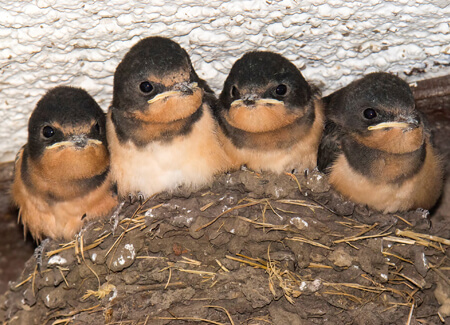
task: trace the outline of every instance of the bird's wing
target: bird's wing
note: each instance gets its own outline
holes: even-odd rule
[[[327,172],[327,170],[334,162],[342,151],[340,142],[342,135],[342,131],[338,125],[331,121],[332,120],[327,119],[318,152],[318,156],[317,160],[319,170],[322,172]]]

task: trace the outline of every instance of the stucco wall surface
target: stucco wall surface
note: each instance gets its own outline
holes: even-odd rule
[[[270,50],[285,55],[301,69],[306,78],[320,86],[325,95],[366,73],[376,71],[390,71],[410,82],[442,75],[450,74],[450,4],[449,0],[407,0],[393,1],[371,0],[350,1],[336,0],[303,0],[211,1],[189,0],[172,1],[160,0],[143,1],[121,0],[99,1],[56,0],[10,1],[0,0],[0,161],[12,160],[17,151],[26,141],[26,126],[29,115],[36,103],[46,90],[61,84],[85,87],[105,111],[111,102],[113,75],[115,68],[130,47],[144,37],[158,35],[173,38],[187,50],[199,75],[208,81],[214,90],[219,92],[232,64],[248,50]]]

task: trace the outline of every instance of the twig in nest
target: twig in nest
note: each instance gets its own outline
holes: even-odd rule
[[[408,221],[402,217],[398,215],[394,215],[394,217],[396,217],[401,220],[405,223],[412,227],[413,225]]]
[[[206,210],[214,204],[214,202],[211,202],[205,205],[200,208],[200,211],[204,212]]]
[[[331,248],[327,246],[317,242],[301,237],[294,237],[290,238],[286,238],[286,240],[296,241],[305,243],[322,248],[324,248],[330,250]]]
[[[198,270],[194,270],[186,269],[177,268],[177,270],[182,272],[194,274],[203,275],[209,275],[213,276],[217,274],[214,272]]]
[[[265,266],[267,266],[267,261],[263,259],[259,258],[253,258],[239,253],[235,254],[240,257],[242,257],[248,260],[254,261],[259,263]]]
[[[392,274],[397,275],[409,281],[417,287],[421,289],[423,289],[423,284],[420,284],[419,282],[412,278],[405,275],[405,274],[398,272],[392,272]],[[424,282],[426,281],[424,280],[423,280]]]
[[[356,237],[349,237],[334,241],[332,242],[335,243],[350,242],[357,241],[365,239],[375,238],[379,237],[383,237],[387,236],[391,234],[391,232],[383,232],[375,235],[371,235]]]
[[[275,201],[281,203],[294,205],[306,207],[310,208],[313,211],[313,213],[315,208],[323,208],[322,206],[316,203],[317,204],[313,204],[309,203],[305,200],[284,199],[279,200]]]
[[[302,193],[302,189],[300,184],[297,178],[294,174],[286,172],[285,171],[285,175],[286,175],[292,178],[296,183],[300,192],[301,193]]]
[[[69,318],[61,319],[56,321],[52,323],[52,325],[63,324],[67,325],[69,323],[73,320],[71,317]]]
[[[150,198],[150,196],[145,202],[136,209],[130,219],[129,219],[127,224],[124,230],[119,236],[118,238],[113,244],[107,252],[105,256],[105,259],[114,248],[117,249],[117,245],[120,243],[124,236],[128,231],[131,223],[132,221],[137,215],[141,210],[143,206]],[[113,259],[111,257],[110,263],[114,262],[113,261]],[[133,229],[135,228],[134,226]]]
[[[244,221],[260,226],[259,228],[263,227],[264,228],[272,228],[269,230],[288,231],[289,225],[276,225],[268,223],[254,221],[245,217],[239,216],[238,217],[238,218]]]
[[[413,313],[415,302],[414,304],[414,299],[411,304],[410,313],[409,311],[408,319],[406,325],[410,325],[411,323]]]
[[[88,299],[90,296],[94,296],[98,298],[99,299],[101,299],[108,295],[111,291],[115,290],[116,288],[115,286],[107,282],[102,285],[101,285],[97,291],[91,290],[87,290],[86,294],[82,296],[82,298],[80,299],[84,300]]]
[[[301,291],[297,290],[300,284],[298,280],[293,276],[291,272],[287,270],[283,271],[279,268],[278,268],[276,263],[271,260],[270,255],[270,244],[267,251],[268,257],[267,267],[266,271],[269,276],[269,288],[275,298],[276,294],[274,287],[274,279],[278,280],[278,285],[283,291],[284,296],[289,303],[294,304],[293,296],[295,299],[301,295]]]
[[[194,265],[199,266],[202,264],[201,262],[196,260],[190,259],[184,256],[182,256],[182,259],[185,261],[181,261],[181,262]]]
[[[267,269],[267,266],[257,263],[252,262],[247,260],[242,259],[227,255],[225,257],[232,260],[246,264],[247,264],[255,268]]]
[[[407,259],[392,253],[382,251],[382,254],[386,256],[391,256],[396,258],[400,260],[410,264],[414,264],[413,262]]]
[[[264,200],[259,200],[257,201],[251,202],[233,207],[228,209],[220,214],[211,221],[195,230],[195,231],[199,231],[211,225],[216,222],[219,218],[226,214],[230,213],[232,211],[243,208],[248,207],[259,204]]]
[[[324,287],[325,286],[331,286],[335,288],[338,287],[346,287],[355,289],[372,293],[379,294],[383,292],[391,292],[399,295],[405,299],[406,300],[407,298],[404,293],[398,290],[392,288],[388,288],[381,285],[375,286],[366,286],[355,283],[339,283],[323,282]]]
[[[382,240],[384,241],[397,242],[403,244],[413,245],[417,242],[411,239],[404,238],[391,236],[386,236],[388,237],[383,237]]]
[[[75,240],[72,241],[61,245],[63,247],[46,253],[46,257],[48,258],[65,250],[67,250],[75,247]],[[111,235],[111,233],[108,233],[101,237],[96,239],[92,244],[85,246],[83,246],[83,251],[87,251],[96,247],[102,243],[107,237]]]
[[[61,317],[71,317],[72,320],[72,317],[83,312],[89,312],[94,310],[97,308],[101,307],[101,304],[100,304],[87,308],[73,311],[67,314],[64,314],[54,315],[49,318],[43,322],[43,324],[47,324],[47,322],[51,319]],[[58,323],[58,320],[54,322],[51,324],[61,324],[61,322]],[[65,321],[70,318],[67,318],[63,320]],[[98,311],[100,311],[99,309]]]
[[[337,223],[347,227],[350,228],[362,229],[360,232],[355,235],[348,237],[349,238],[357,238],[361,236],[374,229],[374,228],[379,225],[376,223],[369,225],[365,224],[355,225],[351,219],[352,222],[350,222],[338,221]],[[343,241],[347,243],[348,245],[348,241],[341,239],[341,241]]]
[[[159,208],[163,206],[163,203],[159,203],[161,204],[158,204],[149,208],[145,209],[139,211],[139,213],[144,213],[150,210],[153,210]]]
[[[182,320],[198,322],[204,322],[216,325],[226,325],[226,324],[210,320],[201,318],[189,317],[156,317],[152,319],[159,320]]]
[[[95,271],[87,264],[84,256],[84,252],[83,248],[84,244],[83,235],[81,235],[80,240],[80,247],[82,258],[85,264],[92,273],[94,274],[98,281],[98,286],[100,291],[100,285],[101,283],[99,277]]]
[[[450,246],[450,240],[436,236],[425,234],[420,233],[416,233],[412,231],[407,230],[403,230],[397,229],[394,233],[398,236],[408,237],[416,240],[419,239],[426,239],[440,243],[445,245]]]
[[[217,306],[204,306],[204,308],[214,308],[223,310],[227,315],[231,323],[231,325],[234,325],[234,322],[230,314],[227,309],[223,308],[225,307]]]
[[[164,289],[168,289],[167,288],[169,285],[172,275],[172,269],[173,268],[169,267],[169,276],[166,284],[164,288]]]
[[[68,289],[70,287],[64,274],[63,271],[69,271],[69,269],[60,267],[61,266],[57,266],[58,271],[59,270],[62,277]]]
[[[322,268],[331,269],[334,268],[330,266],[328,265],[327,265],[316,263],[311,262],[308,266],[308,268]]]
[[[222,270],[228,273],[229,272],[231,272],[217,259],[215,259],[216,262]]]

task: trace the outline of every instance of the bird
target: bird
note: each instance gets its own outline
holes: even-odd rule
[[[318,152],[318,168],[329,175],[329,183],[345,197],[356,203],[362,204],[382,213],[391,213],[416,209],[430,209],[435,205],[441,193],[443,182],[443,174],[442,161],[432,143],[432,137],[426,117],[416,109],[412,91],[407,83],[393,74],[382,72],[368,74],[324,98],[326,119],[324,132]]]
[[[72,240],[82,227],[85,221],[105,217],[117,204],[117,196],[114,185],[111,181],[109,168],[110,158],[107,146],[105,123],[105,114],[94,99],[84,89],[67,86],[58,86],[49,90],[38,102],[29,119],[27,143],[20,149],[16,157],[12,194],[13,201],[19,208],[19,219],[23,223],[25,234],[28,229],[35,240],[40,242],[44,237],[58,240]]]
[[[310,171],[316,167],[318,147],[323,129],[324,118],[320,92],[318,88],[308,83],[295,65],[280,54],[267,51],[252,51],[246,53],[234,63],[225,81],[218,103],[215,107],[214,113],[220,127],[219,137],[231,161],[231,169],[238,169],[243,165],[257,172],[268,171],[278,174],[285,172]]]
[[[131,48],[116,68],[113,85],[113,99],[107,115],[107,134],[111,158],[111,172],[117,184],[119,197],[142,200],[163,191],[172,191],[182,186],[192,189],[196,189],[208,184],[214,175],[227,169],[229,161],[218,139],[217,132],[217,124],[212,115],[211,107],[217,100],[214,93],[204,80],[199,78],[192,65],[189,55],[179,44],[169,38],[154,36],[142,39]]]

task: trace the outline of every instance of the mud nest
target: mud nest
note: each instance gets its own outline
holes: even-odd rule
[[[314,171],[308,175],[287,175],[258,174],[247,170],[219,176],[210,187],[194,192],[182,188],[172,194],[162,193],[142,203],[123,203],[110,219],[88,224],[72,242],[63,244],[53,241],[44,244],[42,265],[38,267],[35,256],[29,259],[21,276],[1,298],[0,320],[9,324],[313,324],[436,324],[450,320],[449,240],[450,228],[445,222],[430,222],[428,212],[422,211],[384,215],[344,200],[330,188],[324,175]]]

